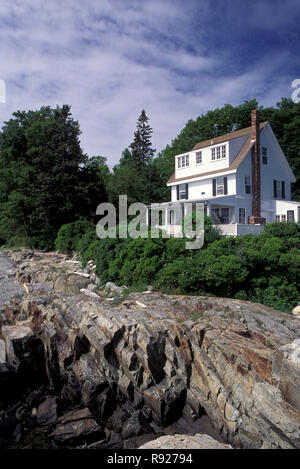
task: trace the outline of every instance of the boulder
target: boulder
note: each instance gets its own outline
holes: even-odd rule
[[[292,310],[293,315],[300,315],[300,305],[297,305],[293,310],[293,312]]]
[[[122,296],[124,292],[124,288],[122,287],[117,286],[115,283],[111,282],[107,282],[105,286],[105,290],[108,291],[115,293],[119,296]]]
[[[163,436],[140,446],[139,449],[149,449],[153,450],[168,449],[180,450],[199,449],[233,449],[230,445],[218,442],[211,437],[207,435],[195,434],[197,435],[173,435]]]
[[[145,433],[148,433],[152,430],[149,424],[150,417],[145,410],[138,410],[128,419],[124,425],[122,432],[122,438],[127,439],[133,437],[139,436]]]
[[[50,426],[56,423],[57,419],[57,407],[56,398],[49,398],[40,404],[37,410],[37,417],[36,415],[37,422],[40,426],[45,427]]]
[[[84,443],[91,443],[106,438],[106,436],[102,429],[92,417],[90,410],[86,408],[81,410],[72,411],[64,415],[58,419],[58,423],[54,431],[49,436],[54,439],[55,443],[59,445],[77,446]]]

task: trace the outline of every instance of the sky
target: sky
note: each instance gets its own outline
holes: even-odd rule
[[[71,105],[73,118],[79,121],[82,133],[80,137],[83,150],[90,156],[101,155],[107,157],[110,167],[117,163],[123,150],[131,144],[140,110],[145,109],[153,129],[153,145],[159,153],[179,133],[189,119],[193,119],[211,109],[228,104],[237,105],[248,99],[256,98],[262,105],[274,105],[283,97],[290,97],[293,90],[291,86],[292,81],[300,78],[300,0],[138,0],[4,0],[0,0],[0,79],[6,82],[6,103],[0,103],[0,127],[17,110],[39,109],[42,105]]]

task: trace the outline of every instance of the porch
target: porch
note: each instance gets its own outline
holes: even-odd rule
[[[214,226],[218,226],[223,234],[229,236],[237,236],[241,232],[245,231],[242,225],[246,223],[246,215],[244,210],[244,216],[241,220],[241,215],[236,206],[236,196],[226,196],[202,200],[182,200],[174,202],[167,202],[159,204],[153,204],[147,207],[147,225],[159,228],[165,231],[171,236],[178,237],[182,237],[182,219],[189,212],[196,210],[196,204],[202,204],[204,207],[204,214],[211,217],[214,223]],[[156,212],[156,221],[153,225],[153,217]],[[241,222],[241,228],[238,228],[238,221]],[[237,216],[240,217],[237,221]]]

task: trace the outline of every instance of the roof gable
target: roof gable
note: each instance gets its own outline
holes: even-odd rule
[[[246,128],[226,134],[212,139],[197,143],[192,150],[193,151],[232,140],[233,139],[249,135],[246,141],[232,162],[228,167],[203,173],[199,173],[194,175],[186,176],[179,178],[175,178],[175,172],[167,182],[167,184],[170,184],[183,181],[189,179],[194,179],[205,176],[208,176],[233,170],[237,169],[253,146],[251,127]],[[260,124],[260,130],[261,132],[268,123],[269,122],[264,122]]]

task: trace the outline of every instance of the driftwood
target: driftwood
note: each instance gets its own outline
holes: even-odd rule
[[[70,272],[73,274],[81,276],[88,278],[90,277],[90,275],[86,273],[82,272],[79,272],[75,271],[77,272]]]
[[[101,297],[95,293],[90,291],[91,290],[84,289],[80,289],[80,292],[94,299],[101,299]]]
[[[136,301],[136,304],[141,307],[145,308],[148,307],[144,304],[138,301]]]

